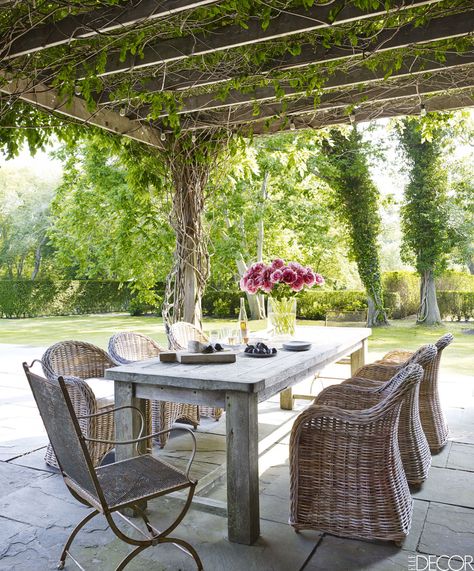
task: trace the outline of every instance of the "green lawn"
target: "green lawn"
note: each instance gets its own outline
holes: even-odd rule
[[[35,346],[47,346],[61,340],[70,339],[79,339],[93,343],[106,348],[109,337],[115,332],[123,330],[131,330],[143,333],[152,337],[165,346],[166,340],[161,319],[152,316],[134,317],[124,314],[96,315],[38,318],[9,320],[0,318],[0,343]],[[413,349],[424,343],[433,342],[445,332],[450,330],[455,336],[455,342],[443,359],[444,366],[459,374],[472,375],[474,370],[474,335],[467,335],[465,331],[474,328],[474,324],[446,322],[443,327],[429,328],[416,326],[413,321],[405,320],[401,321],[393,321],[390,327],[374,329],[369,344],[369,351],[379,354],[398,347]],[[223,320],[204,320],[204,327],[206,331],[223,327],[236,326],[235,322]],[[265,322],[250,322],[251,331],[265,328]],[[322,322],[301,321],[301,325],[322,324]]]

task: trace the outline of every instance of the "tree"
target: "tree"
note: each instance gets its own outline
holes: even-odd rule
[[[330,130],[330,140],[323,142],[321,156],[318,162],[319,173],[327,182],[333,192],[333,205],[347,229],[351,255],[357,264],[359,275],[368,295],[368,326],[387,325],[388,321],[383,303],[378,241],[380,230],[380,217],[378,209],[379,192],[371,179],[367,157],[367,146],[355,124],[347,134],[337,129]]]
[[[101,279],[112,279],[131,282],[140,301],[151,303],[158,302],[154,288],[157,282],[164,282],[172,262],[173,235],[167,219],[171,208],[168,187],[148,155],[141,152],[137,155],[133,143],[125,148],[115,145],[112,139],[96,134],[71,147],[65,145],[57,154],[64,162],[64,176],[53,203],[53,218],[50,232],[51,240],[56,250],[55,259],[64,276]]]
[[[42,177],[37,176],[26,168],[14,169],[7,165],[0,173],[0,272],[10,279],[27,277],[35,280],[40,271],[42,259],[47,245],[47,232],[50,225],[50,207],[54,192],[55,181]]]
[[[451,131],[449,123],[450,116],[432,113],[425,117],[408,117],[401,121],[398,129],[399,139],[408,164],[409,182],[405,189],[405,202],[401,210],[403,234],[402,253],[407,261],[412,259],[421,279],[420,294],[420,304],[417,319],[418,324],[433,325],[442,322],[436,296],[435,276],[446,267],[447,257],[453,246],[452,232],[450,230],[448,214],[447,174],[441,160],[446,148],[447,138]]]

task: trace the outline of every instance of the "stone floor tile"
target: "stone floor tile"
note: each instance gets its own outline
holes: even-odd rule
[[[427,480],[423,484],[419,490],[413,492],[413,498],[431,501],[474,508],[474,472],[470,472],[445,468],[432,467]]]
[[[464,470],[474,472],[474,445],[462,444],[457,442],[453,442],[449,453],[449,457],[447,463],[448,468]]]
[[[452,441],[448,441],[446,445],[437,453],[432,455],[432,467],[436,467],[445,468],[447,463],[452,444]]]
[[[457,407],[459,408],[449,408],[445,409],[446,418],[449,428],[449,439],[455,441],[470,444],[474,444],[474,407],[469,407],[463,408]]]
[[[37,436],[32,436],[25,438],[16,438],[10,441],[4,441],[0,442],[0,461],[8,461],[30,452],[38,449],[46,445],[48,441],[46,435],[41,435]]]
[[[423,553],[452,556],[453,555],[470,555],[474,556],[474,509],[446,505],[432,502],[429,507],[424,527],[419,544],[418,550]]]
[[[429,505],[429,502],[417,500],[414,500],[414,504],[412,522],[409,534],[403,543],[402,548],[409,551],[416,551],[424,526]]]
[[[325,535],[308,564],[304,567],[304,571],[407,571],[410,558],[415,557],[416,553],[399,549],[392,543],[386,542],[370,542],[341,538]]]
[[[13,465],[10,463],[0,462],[0,504],[4,498],[17,491],[20,491],[27,486],[34,485],[47,476],[39,472]],[[2,514],[1,509],[0,514]]]
[[[52,467],[47,464],[44,459],[46,451],[46,446],[44,446],[39,449],[29,453],[20,456],[11,461],[12,464],[29,468],[42,471],[48,473],[58,474],[58,469]]]

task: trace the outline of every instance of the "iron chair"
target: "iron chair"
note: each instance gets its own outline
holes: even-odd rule
[[[142,334],[133,332],[120,332],[113,335],[110,339],[108,345],[109,354],[116,365],[128,364],[137,361],[145,360],[158,356],[163,349],[151,338]],[[183,420],[189,422],[195,429],[199,423],[199,410],[197,405],[156,400],[151,402],[152,432],[160,431],[171,427],[175,421]],[[164,433],[159,437],[158,441],[161,448],[165,446],[168,439],[168,434]]]
[[[399,372],[393,382],[393,389],[390,394],[373,406],[362,410],[348,410],[342,407],[313,404],[298,416],[293,426],[290,441],[290,523],[295,530],[313,529],[341,536],[362,539],[394,541],[399,546],[409,532],[413,509],[413,502],[401,460],[398,444],[397,429],[400,407],[414,386],[419,384],[424,370],[418,365],[411,365]]]
[[[426,480],[431,464],[431,456],[429,446],[420,421],[419,408],[419,385],[414,385],[406,397],[401,409],[398,427],[398,442],[403,465],[408,483],[417,486]],[[339,407],[352,410],[369,408],[387,396],[393,389],[397,371],[394,371],[392,376],[387,381],[380,383],[361,378],[353,377],[338,385],[329,387],[322,391],[315,399],[315,403]],[[418,364],[424,368],[436,358],[437,350],[434,345],[425,345],[412,358],[411,364]]]
[[[186,322],[178,322],[170,325],[168,332],[168,339],[171,350],[179,351],[180,350],[187,350],[188,346],[188,341],[192,340],[204,343],[208,343],[209,339],[201,329],[190,323]],[[217,422],[222,415],[223,411],[221,408],[212,407],[200,405],[199,408],[200,415],[214,418]]]
[[[165,543],[172,543],[193,558],[199,570],[204,569],[196,550],[188,543],[180,538],[170,537],[170,533],[178,526],[189,509],[197,482],[189,479],[189,472],[196,450],[196,440],[191,430],[185,427],[169,429],[189,432],[193,440],[193,447],[187,467],[184,472],[147,454],[94,469],[87,443],[96,440],[84,436],[79,425],[81,417],[77,417],[67,389],[67,380],[60,376],[57,380],[48,380],[32,372],[27,364],[22,364],[56,456],[65,483],[71,494],[80,502],[93,510],[74,528],[65,545],[60,557],[58,568],[63,570],[67,555],[82,569],[69,550],[74,539],[82,527],[98,514],[102,514],[113,532],[119,539],[135,547],[119,564],[115,571],[122,571],[132,559],[149,546]],[[153,526],[139,504],[144,501],[188,488],[188,495],[184,506],[175,521],[161,532]],[[114,446],[133,443],[137,445],[155,435],[142,436],[146,420],[136,407],[125,406],[87,416],[100,416],[114,414],[118,409],[133,408],[141,417],[141,429],[138,438],[130,441],[106,441]],[[116,514],[125,520],[134,530],[139,532],[143,538],[137,539],[126,534],[117,527],[111,514]],[[120,512],[125,508],[133,508],[143,519],[145,530],[141,529]]]

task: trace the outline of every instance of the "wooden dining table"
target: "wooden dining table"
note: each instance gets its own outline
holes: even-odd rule
[[[130,405],[137,407],[144,411],[146,400],[161,400],[204,405],[225,408],[226,436],[226,456],[228,537],[230,541],[249,545],[254,543],[260,534],[258,454],[258,403],[280,393],[280,404],[282,408],[292,408],[292,386],[311,376],[345,356],[350,356],[352,373],[366,362],[367,340],[371,333],[370,328],[300,326],[294,338],[312,342],[311,348],[303,352],[295,352],[279,349],[274,357],[263,359],[251,358],[241,352],[237,356],[235,363],[219,364],[197,364],[164,363],[155,358],[107,369],[105,377],[114,381],[116,407]],[[140,421],[131,409],[122,409],[116,413],[116,440],[128,440],[138,437]],[[117,447],[116,458],[122,460],[138,454],[135,445],[122,445]]]

